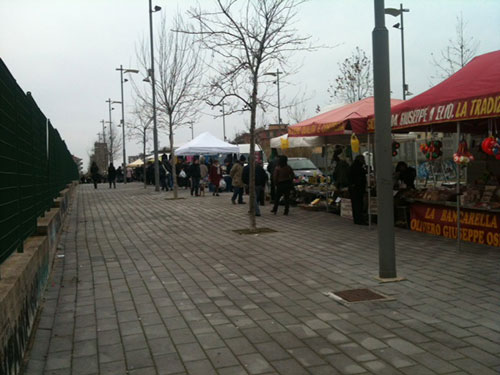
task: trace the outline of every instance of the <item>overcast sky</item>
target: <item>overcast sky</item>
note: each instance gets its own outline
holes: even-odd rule
[[[59,131],[72,153],[84,159],[87,166],[88,154],[101,129],[100,119],[108,119],[107,98],[120,101],[120,87],[119,72],[114,70],[121,65],[131,68],[137,67],[135,52],[137,45],[148,36],[148,0],[0,0],[0,55],[24,91],[30,91],[44,113]],[[306,104],[308,115],[312,116],[317,105],[324,107],[330,102],[326,89],[338,74],[338,63],[350,55],[357,45],[372,56],[371,35],[374,23],[373,0],[311,0],[300,8],[297,27],[303,35],[311,35],[316,43],[337,47],[296,55],[293,59],[302,63],[300,71],[292,76],[283,76],[282,102],[304,92],[311,98]],[[438,54],[455,35],[456,18],[461,12],[467,24],[466,33],[480,43],[477,55],[500,49],[500,0],[406,0],[403,6],[411,11],[404,15],[405,37],[406,79],[412,93],[419,94],[430,87],[431,77],[437,72],[432,63],[431,53]],[[392,27],[399,19],[387,15],[386,20],[390,36],[391,86],[394,98],[401,98],[401,32]],[[215,119],[211,116],[204,116],[194,126],[195,135],[208,130],[222,139],[222,119]],[[167,15],[184,11],[197,2],[189,0],[157,0],[154,4],[159,5]],[[248,116],[232,115],[226,120],[226,131],[229,138],[245,128]],[[191,129],[178,129],[175,135],[175,145],[191,140]],[[133,140],[127,140],[127,155],[137,154],[141,147]],[[125,88],[125,105],[133,103],[133,93]],[[118,123],[121,116],[118,104],[113,114],[113,122]],[[276,122],[277,114],[275,109],[266,115],[270,122]],[[385,6],[399,8],[399,1],[385,0]],[[169,144],[167,134],[160,134],[160,146]],[[291,120],[284,110],[281,115],[285,123]],[[201,5],[208,4],[213,0],[200,0]]]

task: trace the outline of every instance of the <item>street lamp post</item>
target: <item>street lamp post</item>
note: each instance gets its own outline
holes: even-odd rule
[[[194,121],[190,121],[190,125],[192,137],[193,140],[194,138]]]
[[[402,80],[403,96],[403,100],[406,100],[406,95],[411,93],[408,92],[409,89],[405,79],[405,66],[404,43],[404,33],[403,12],[409,12],[409,9],[404,9],[401,3],[399,9],[393,8],[385,8],[383,13],[391,15],[395,17],[400,16],[400,23],[396,23],[393,27],[401,30],[401,39],[402,61]]]
[[[121,120],[122,130],[122,143],[123,159],[122,172],[124,173],[124,177],[123,181],[126,185],[127,182],[126,175],[126,147],[125,130],[124,107],[124,100],[123,85],[127,80],[123,78],[123,73],[139,73],[139,71],[135,69],[124,69],[122,65],[119,66],[121,67],[114,70],[120,71],[121,96],[121,112],[122,116]]]
[[[280,125],[282,122],[280,111],[280,89],[279,76],[284,72],[280,72],[278,68],[276,72],[271,72],[263,74],[271,76],[276,77],[276,81],[272,83],[278,84],[277,85],[277,89],[278,103],[278,121]]]
[[[384,11],[384,0],[374,0],[375,20],[375,27],[372,33],[373,57],[375,126],[375,152],[377,169],[376,180],[378,215],[378,223],[379,279],[392,279],[397,277],[396,271],[394,226],[392,170],[391,122],[389,52],[388,31],[385,26]]]
[[[109,98],[105,101],[108,103],[109,115],[109,131],[110,143],[108,152],[109,156],[109,162],[113,163],[113,154],[112,156],[113,150],[113,143],[112,124],[112,110],[115,108],[112,108],[112,105],[113,101]]]
[[[153,24],[152,15],[153,13],[161,10],[161,6],[155,6],[153,10],[152,5],[152,0],[149,0],[149,9],[150,43],[151,64],[150,73],[152,89],[153,122],[154,160],[155,186],[155,191],[160,191],[159,178],[159,168],[158,145],[158,133],[157,128],[156,105],[155,82],[154,65],[154,56],[153,33]]]

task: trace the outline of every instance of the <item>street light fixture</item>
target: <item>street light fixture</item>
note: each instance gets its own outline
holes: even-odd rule
[[[279,75],[283,73],[284,72],[280,72],[278,68],[276,72],[272,72],[264,73],[264,75],[267,75],[271,76],[276,77],[276,81],[272,82],[277,85],[278,105],[278,121],[280,125],[282,122],[282,121],[280,113],[280,90],[279,79]]]
[[[152,0],[149,0],[149,21],[150,31],[151,63],[151,67],[149,73],[149,77],[151,78],[152,94],[153,118],[154,157],[155,188],[155,192],[160,190],[159,181],[159,168],[158,145],[158,133],[157,128],[156,105],[155,83],[154,68],[154,56],[153,33],[153,25],[152,14],[161,10],[161,6],[155,6],[153,10],[152,5]]]
[[[125,185],[127,183],[126,174],[126,147],[125,130],[124,107],[124,100],[123,83],[129,81],[123,78],[123,73],[135,73],[136,75],[140,71],[136,69],[124,69],[122,65],[119,66],[121,67],[114,70],[120,71],[121,98],[121,112],[122,116],[121,120],[122,130],[122,141],[123,159],[122,172],[124,173],[124,177],[123,181]]]
[[[394,28],[401,30],[401,39],[402,61],[402,76],[403,96],[403,100],[406,100],[406,96],[411,94],[408,90],[408,86],[405,80],[405,68],[404,45],[404,35],[403,12],[409,12],[409,9],[403,8],[403,4],[400,4],[400,9],[394,8],[385,8],[384,13],[395,17],[400,16],[400,22],[393,25]]]

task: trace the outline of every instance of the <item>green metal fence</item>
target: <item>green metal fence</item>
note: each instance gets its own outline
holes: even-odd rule
[[[0,58],[0,264],[15,251],[22,251],[23,240],[35,232],[37,219],[53,206],[53,201],[70,181],[78,180],[78,169],[65,143],[41,111],[29,92],[25,94],[18,85],[2,60]]]

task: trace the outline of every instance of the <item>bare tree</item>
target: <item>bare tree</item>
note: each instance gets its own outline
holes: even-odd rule
[[[249,201],[250,231],[256,231],[255,212],[255,157],[255,135],[257,107],[262,106],[263,98],[259,85],[265,73],[271,73],[278,67],[282,68],[286,65],[289,54],[295,51],[311,49],[308,36],[304,37],[298,36],[294,24],[297,19],[297,8],[304,0],[214,0],[215,8],[210,10],[194,8],[189,11],[190,16],[197,22],[195,28],[185,31],[198,36],[199,42],[207,49],[213,52],[217,65],[212,67],[216,73],[210,83],[212,97],[220,99],[214,103],[219,105],[224,100],[232,101],[228,111],[232,113],[244,111],[250,111],[250,194]]]
[[[440,51],[440,55],[437,59],[434,54],[431,54],[432,58],[432,62],[436,69],[436,75],[431,78],[443,79],[447,78],[466,65],[475,55],[479,46],[479,42],[474,40],[474,37],[466,37],[466,29],[467,23],[463,18],[462,13],[461,15],[456,17],[455,35],[455,39],[448,39],[448,46]]]
[[[122,148],[122,138],[119,133],[114,124],[109,124],[108,131],[106,134],[106,143],[108,144],[109,150],[108,148],[109,154],[109,162],[112,163],[120,157]]]
[[[146,151],[147,145],[151,138],[152,124],[152,108],[147,103],[141,102],[141,96],[137,96],[137,99],[134,112],[133,113],[135,118],[133,123],[129,125],[128,129],[128,135],[132,138],[137,139],[142,146],[143,154],[143,170],[144,188],[147,188],[146,175]]]
[[[156,86],[158,110],[160,118],[169,136],[170,150],[174,151],[174,139],[175,129],[195,122],[200,114],[199,109],[204,100],[203,91],[203,60],[200,45],[194,42],[193,36],[185,33],[179,33],[168,29],[165,16],[161,22],[157,38],[155,56],[157,69]],[[150,60],[149,49],[144,42],[137,58],[146,69]],[[176,158],[171,157],[174,188],[174,198],[178,198],[178,191],[176,169]],[[184,28],[182,19],[178,16],[175,21],[174,28],[179,29]]]
[[[337,101],[348,103],[352,103],[372,95],[373,91],[373,79],[371,75],[372,69],[371,62],[362,48],[356,47],[349,58],[346,58],[343,62],[338,64],[340,73],[327,90],[330,96],[332,102]]]

